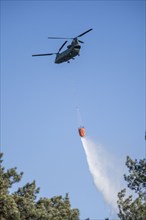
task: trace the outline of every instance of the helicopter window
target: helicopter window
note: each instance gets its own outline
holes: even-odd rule
[[[80,49],[81,47],[82,46],[78,45],[73,48],[77,49]]]

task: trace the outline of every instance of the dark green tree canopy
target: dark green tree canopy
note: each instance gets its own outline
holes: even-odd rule
[[[79,209],[72,209],[69,198],[67,193],[64,198],[61,196],[55,196],[52,198],[39,198],[37,201],[37,197],[40,189],[36,187],[35,180],[31,183],[27,183],[22,187],[18,188],[18,190],[13,193],[10,193],[10,188],[12,188],[14,184],[20,182],[24,173],[17,173],[16,167],[5,171],[5,169],[2,165],[2,158],[3,154],[0,152],[0,219],[3,220],[79,220]]]
[[[128,167],[129,171],[129,175],[124,175],[124,177],[128,184],[128,187],[132,190],[133,190],[137,193],[143,193],[144,190],[146,190],[146,159],[140,160],[139,161],[136,159],[133,161],[128,155],[126,162],[126,166]]]
[[[118,193],[118,199],[117,204],[118,202],[119,211],[118,215],[121,220],[145,220],[146,218],[146,200],[145,196],[146,190],[146,161],[145,159],[137,160],[132,160],[128,155],[126,161],[126,166],[128,167],[129,175],[124,174],[124,178],[127,183],[128,188],[129,188],[135,193],[134,200],[132,195],[126,198],[126,189],[120,190],[122,191]]]

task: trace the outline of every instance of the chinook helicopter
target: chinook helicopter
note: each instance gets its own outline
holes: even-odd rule
[[[48,37],[48,39],[72,39],[72,41],[70,45],[68,45],[66,50],[62,52],[60,52],[65,45],[68,41],[66,40],[59,49],[57,53],[38,54],[31,55],[34,57],[35,56],[45,56],[56,55],[56,57],[54,63],[59,64],[65,62],[70,63],[69,59],[70,60],[75,58],[74,57],[78,55],[78,56],[81,54],[79,54],[81,47],[82,46],[78,43],[85,43],[82,41],[77,39],[79,38],[92,30],[93,29],[90,29],[86,31],[76,37],[72,38],[56,37]]]

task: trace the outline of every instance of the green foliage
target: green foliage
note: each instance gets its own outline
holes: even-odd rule
[[[144,198],[144,195],[146,191],[146,161],[145,159],[141,160],[134,160],[134,161],[129,157],[127,157],[126,164],[129,170],[129,175],[124,174],[124,178],[127,183],[128,188],[135,192],[134,198],[134,200],[132,195],[131,195],[126,198],[126,189],[120,190],[122,191],[118,193],[118,199],[117,204],[118,202],[119,211],[118,215],[121,220],[145,220],[146,218],[146,198]]]
[[[37,196],[39,192],[39,188],[36,187],[36,184],[34,180],[32,183],[28,183],[22,187],[18,188],[17,192],[11,193],[9,191],[12,187],[14,183],[17,183],[22,179],[23,173],[18,174],[16,168],[13,168],[6,171],[4,167],[2,167],[2,158],[3,154],[1,152],[0,155],[0,219],[3,220],[78,220],[79,218],[79,210],[77,209],[71,209],[69,198],[67,193],[64,199],[62,196],[55,196],[52,198],[41,198],[37,200]]]
[[[128,187],[132,190],[133,190],[137,193],[143,193],[144,188],[146,191],[146,161],[145,159],[141,160],[137,161],[139,160],[134,160],[134,161],[129,157],[127,157],[126,166],[128,167],[130,175],[124,175],[125,180],[128,182]]]

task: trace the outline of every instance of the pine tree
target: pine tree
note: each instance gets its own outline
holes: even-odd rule
[[[79,209],[71,209],[71,204],[67,193],[64,199],[62,196],[55,196],[51,198],[39,198],[37,201],[37,197],[40,189],[36,187],[36,182],[34,181],[31,183],[26,183],[23,187],[19,187],[16,192],[10,193],[10,189],[14,186],[12,185],[21,181],[23,173],[17,173],[17,167],[5,171],[5,169],[2,165],[3,160],[2,159],[3,154],[0,152],[0,219],[3,220],[79,220]]]
[[[132,195],[131,195],[126,198],[126,189],[120,190],[122,191],[118,193],[118,199],[117,204],[118,202],[119,211],[118,215],[121,220],[145,220],[146,218],[146,200],[145,196],[146,190],[146,160],[144,159],[137,161],[139,160],[133,160],[128,156],[127,155],[126,166],[127,166],[129,171],[129,175],[124,174],[124,178],[127,183],[128,188],[134,192],[135,193],[134,200]]]

